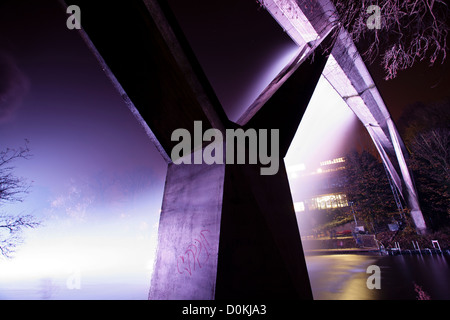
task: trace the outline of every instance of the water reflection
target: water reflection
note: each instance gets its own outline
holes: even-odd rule
[[[420,289],[433,300],[450,300],[450,279],[449,256],[439,255],[424,255],[386,256],[351,254],[336,255],[327,255],[307,256],[306,258],[314,299],[323,300],[365,300],[418,299]],[[381,273],[381,289],[368,289],[366,283],[369,276],[366,272],[368,265],[376,265],[380,267]]]

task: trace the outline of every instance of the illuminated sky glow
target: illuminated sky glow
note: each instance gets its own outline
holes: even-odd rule
[[[0,121],[0,148],[17,148],[24,145],[24,139],[28,139],[32,155],[30,159],[16,161],[14,173],[32,183],[32,187],[24,202],[2,206],[0,210],[9,214],[31,214],[44,223],[40,228],[24,231],[24,244],[19,247],[14,258],[10,260],[0,259],[0,299],[85,298],[146,299],[150,281],[166,167],[165,162],[127,108],[76,31],[70,31],[65,27],[66,17],[58,2],[7,1],[0,4],[0,47],[2,60],[16,76],[0,74],[0,94],[4,94],[6,88],[16,95],[13,108],[0,105],[6,112]],[[78,270],[81,276],[81,290],[68,290],[66,280]],[[22,79],[23,89],[10,86],[17,80]]]
[[[329,160],[340,156],[354,146],[348,141],[352,141],[350,137],[352,131],[357,123],[357,118],[346,104],[322,75],[317,86],[286,156],[285,161],[287,167],[293,166],[304,163],[307,171],[315,171],[319,166],[321,161]]]
[[[316,180],[309,178],[302,178],[302,174],[320,174],[323,169],[319,167],[321,162],[345,156],[345,154],[355,147],[355,134],[359,121],[351,110],[322,75],[313,95],[285,158],[289,181],[296,211],[306,206],[302,203],[305,198],[318,191],[320,186]],[[305,221],[299,218],[300,213],[296,213],[298,218],[300,234],[309,234],[309,226],[301,223]]]

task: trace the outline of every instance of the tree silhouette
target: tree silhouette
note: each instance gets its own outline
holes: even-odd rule
[[[13,162],[19,159],[30,159],[30,150],[26,141],[25,146],[18,149],[13,149],[7,148],[4,150],[0,151],[0,209],[5,203],[21,202],[24,200],[24,196],[28,193],[30,186],[24,179],[15,175],[14,170]],[[34,228],[40,225],[40,222],[35,219],[32,215],[12,215],[0,211],[0,255],[5,257],[10,258],[15,251],[18,245],[23,242],[21,235],[24,228]]]
[[[445,60],[447,52],[447,37],[450,27],[448,21],[450,17],[447,2],[440,0],[380,0],[376,1],[370,0],[330,0],[335,4],[337,15],[334,19],[345,28],[354,42],[358,44],[361,54],[370,64],[380,57],[381,64],[386,73],[386,79],[391,79],[396,77],[398,71],[412,67],[418,61],[428,60],[432,66],[438,59]],[[375,12],[374,6],[376,6],[379,14],[380,22],[378,28],[369,27],[368,23]]]
[[[385,79],[391,79],[396,77],[398,71],[409,68],[419,61],[428,60],[432,66],[436,61],[444,61],[447,54],[447,37],[450,30],[450,10],[447,1],[439,0],[336,0],[330,0],[324,12],[320,7],[318,0],[274,0],[277,4],[289,18],[298,18],[300,9],[312,13],[313,24],[324,30],[332,26],[340,26],[333,32],[340,32],[342,27],[347,31],[346,35],[351,38],[366,61],[372,63],[379,60],[386,74]],[[375,14],[379,16],[379,22],[378,26],[372,23]],[[257,0],[263,7],[268,5],[268,0]],[[320,1],[325,4],[328,1]]]
[[[344,189],[347,195],[348,201],[352,203],[357,212],[358,220],[363,220],[368,228],[383,222],[390,218],[389,213],[396,212],[396,207],[395,200],[391,190],[387,176],[382,163],[374,155],[364,149],[362,152],[352,152],[346,155],[346,169],[341,172],[344,182],[345,180]]]
[[[404,112],[399,122],[401,131],[405,139],[405,143],[411,154],[409,162],[409,166],[414,174],[417,189],[422,210],[424,214],[428,219],[433,229],[438,229],[448,224],[450,220],[450,173],[449,169],[450,159],[450,130],[448,125],[450,120],[450,98],[433,104],[418,104],[410,105]]]

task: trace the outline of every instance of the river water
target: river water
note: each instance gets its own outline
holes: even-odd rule
[[[306,260],[314,297],[319,300],[368,300],[391,299],[417,299],[421,290],[423,296],[428,296],[432,299],[441,299],[450,300],[450,255],[416,255],[382,256],[375,254],[335,254],[333,255],[317,255],[307,256]],[[18,279],[9,279],[0,276],[0,299],[147,299],[150,278],[148,273],[137,271],[127,275],[117,272],[100,276],[96,274],[81,273],[80,288],[70,289],[67,283],[70,278],[65,274],[49,276],[44,278]],[[366,283],[369,276],[367,269],[371,264],[380,267],[380,289],[368,289]]]
[[[423,298],[429,298],[433,300],[450,300],[450,255],[410,255],[384,256],[373,254],[337,254],[335,255],[325,255],[307,256],[306,260],[314,297],[318,300],[404,300]],[[366,271],[369,265],[378,265],[380,272],[380,289],[369,289],[367,285],[368,278],[373,274]]]

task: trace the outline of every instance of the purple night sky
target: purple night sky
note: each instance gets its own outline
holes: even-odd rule
[[[25,244],[19,248],[16,258],[8,261],[0,260],[0,299],[16,298],[14,288],[21,283],[28,293],[24,298],[93,298],[146,299],[149,286],[166,169],[166,164],[152,143],[126,106],[76,30],[68,30],[66,26],[67,15],[57,0],[7,0],[0,3],[0,148],[19,148],[28,138],[32,159],[16,161],[16,174],[32,182],[32,189],[23,203],[4,206],[0,210],[16,213],[32,214],[43,221],[43,226],[25,233]],[[230,119],[235,120],[293,55],[297,47],[270,16],[254,1],[169,0],[170,4],[195,53]],[[381,82],[378,68],[370,67],[389,110],[397,117],[407,102],[437,99],[448,91],[448,76],[438,66],[418,83],[406,72],[391,82]],[[64,290],[66,278],[78,269],[82,270],[86,290]],[[360,132],[354,120],[348,123],[353,130],[346,131],[347,148],[363,143],[355,132]],[[117,293],[111,283],[111,278],[131,285]],[[437,88],[429,88],[439,80]],[[247,23],[250,15],[253,23]]]

